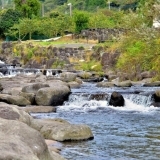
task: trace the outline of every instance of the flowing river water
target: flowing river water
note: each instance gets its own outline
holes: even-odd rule
[[[89,125],[94,135],[94,139],[89,141],[73,142],[67,142],[63,143],[63,148],[61,153],[66,159],[71,160],[160,160],[160,109],[156,107],[151,106],[151,97],[138,94],[134,94],[138,91],[143,93],[153,91],[160,88],[149,87],[143,88],[145,87],[138,86],[127,88],[97,88],[96,84],[90,83],[84,83],[81,88],[77,89],[72,89],[72,93],[69,100],[62,106],[57,106],[57,113],[36,114],[37,117],[42,118],[52,118],[59,117],[65,119],[70,122],[78,124],[83,123]],[[118,91],[124,96],[125,100],[125,107],[117,107],[109,106],[107,100],[89,100],[89,95],[97,93],[106,93],[110,95],[114,91]]]

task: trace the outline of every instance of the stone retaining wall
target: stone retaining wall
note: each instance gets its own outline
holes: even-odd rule
[[[124,29],[117,29],[113,28],[115,29],[98,28],[96,29],[92,29],[82,30],[81,33],[82,36],[88,39],[92,39],[100,41],[98,42],[103,42],[109,40],[113,40],[119,38],[121,35],[126,33],[126,30]]]
[[[47,68],[51,68],[54,62],[55,63],[62,63],[67,65],[71,64],[70,61],[70,59],[84,59],[85,54],[85,50],[82,46],[78,47],[56,47],[51,45],[48,47],[40,46],[36,46],[32,43],[24,44],[23,43],[17,44],[17,45],[11,42],[2,42],[4,43],[0,44],[0,60],[6,62],[4,63],[11,64],[11,66],[14,62],[14,65],[19,64],[25,60],[26,60],[24,64],[21,65],[25,65],[25,68],[43,68],[44,65],[46,69]],[[39,57],[36,59],[40,59],[40,63],[31,58],[33,57]],[[16,55],[16,51],[18,54],[19,55]],[[32,54],[30,58],[30,53]]]

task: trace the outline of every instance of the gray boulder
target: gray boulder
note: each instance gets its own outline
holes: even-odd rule
[[[15,104],[13,105],[24,106],[32,104],[29,102],[31,101],[29,101],[25,98],[21,96],[15,96],[4,94],[0,94],[0,100],[1,102],[5,102],[9,104]]]
[[[64,101],[66,101],[68,98],[70,94],[70,88],[68,86],[59,84],[58,86],[58,84],[51,87],[48,87],[39,89],[37,93],[36,92],[36,96],[35,98],[36,104],[40,105],[49,106],[53,106],[62,105]]]
[[[68,82],[75,81],[77,76],[77,74],[70,72],[64,72],[60,74],[60,77],[63,81]]]
[[[36,93],[39,89],[47,87],[49,87],[49,85],[47,84],[40,83],[36,83],[34,84],[28,85],[23,87],[22,90],[22,92],[32,93]]]
[[[0,118],[11,120],[16,120],[20,121],[29,125],[31,125],[31,123],[33,119],[29,114],[22,110],[20,110],[20,108],[18,106],[14,105],[10,105],[6,103],[0,102]]]
[[[111,95],[109,102],[109,105],[116,106],[114,107],[120,106],[121,107],[125,105],[125,101],[123,97],[120,93],[116,92],[113,92]]]
[[[35,103],[35,94],[33,93],[21,92],[20,91],[19,96],[21,96],[27,99],[31,104],[32,105],[36,104]]]
[[[11,87],[8,93],[9,94],[15,96],[19,95],[22,89],[22,87],[13,87],[12,89]]]
[[[39,132],[25,124],[21,122],[13,120],[8,120],[0,118],[1,123],[0,124],[0,159],[7,160],[32,160],[53,160],[53,158],[50,153],[44,139]]]
[[[34,119],[31,126],[37,130],[41,132],[41,133],[46,139],[50,139],[58,141],[62,141],[79,140],[84,140],[93,139],[93,135],[91,130],[89,127],[89,126],[82,124],[71,124],[68,122],[62,119],[42,119],[44,120],[38,119]]]

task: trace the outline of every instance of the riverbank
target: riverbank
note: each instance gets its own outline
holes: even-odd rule
[[[46,81],[46,76],[42,75],[31,75],[26,76],[22,74],[13,77],[1,78],[0,111],[1,126],[0,129],[1,148],[3,148],[1,151],[0,158],[4,160],[8,158],[26,160],[31,159],[40,160],[63,160],[64,158],[60,155],[60,151],[56,145],[54,147],[54,141],[74,141],[94,139],[91,129],[87,125],[83,124],[72,124],[60,118],[52,119],[36,119],[29,114],[34,110],[30,110],[30,107],[36,111],[34,112],[40,112],[44,113],[44,109],[47,112],[55,112],[56,108],[53,104],[63,103],[62,100],[64,101],[70,92],[70,89],[66,83],[59,80],[52,80]],[[35,97],[37,102],[35,109],[33,105],[35,102]],[[26,107],[29,110],[25,111]],[[38,97],[38,91],[40,95]],[[12,146],[14,145],[14,151]],[[45,103],[48,102],[48,104]]]
[[[94,89],[92,85],[86,90],[86,94],[82,92],[83,99],[87,96],[89,101],[104,101],[106,106],[109,99],[110,95],[114,90],[122,94],[125,98],[124,94],[135,94],[138,96],[144,96],[150,98],[151,96],[155,98],[153,102],[154,102],[155,108],[159,106],[159,91],[160,82],[151,82],[151,79],[146,79],[142,84],[142,81],[137,82],[127,81],[120,82],[116,80],[108,82],[103,80],[98,77],[92,78],[93,74],[86,72],[77,73],[73,72],[63,72],[58,75],[48,75],[50,76],[45,75],[41,72],[28,74],[20,73],[14,76],[10,77],[1,78],[0,87],[1,92],[0,97],[0,115],[2,124],[1,131],[2,136],[8,134],[8,140],[8,141],[1,143],[2,149],[6,144],[8,147],[11,142],[19,148],[21,144],[26,145],[25,152],[31,152],[31,159],[44,159],[48,156],[48,160],[56,158],[52,155],[55,154],[59,157],[55,151],[58,149],[51,149],[53,150],[50,154],[50,147],[47,147],[45,140],[46,139],[62,142],[71,141],[80,141],[93,140],[95,135],[91,128],[87,124],[80,124],[82,123],[75,124],[72,120],[72,123],[62,118],[56,117],[38,119],[33,113],[39,113],[43,115],[45,113],[58,113],[59,109],[59,105],[65,107],[64,102],[67,104],[70,96],[74,90],[81,90],[85,83],[89,83],[93,84],[100,90],[94,93]],[[23,150],[19,150],[18,156],[12,149],[12,153],[10,156],[13,158],[25,159],[26,155],[22,156]],[[134,90],[132,89],[139,86],[155,88],[156,87],[158,88],[152,91],[153,92],[138,89]],[[18,136],[15,142],[11,134],[10,136],[8,133],[8,130],[16,136]],[[3,158],[5,160],[4,155],[7,157],[9,152],[4,151]],[[79,109],[81,110],[85,108],[89,105],[85,104]],[[82,99],[78,99],[80,100],[77,106],[83,102],[86,102]],[[32,138],[39,139],[38,142],[32,140]],[[8,151],[12,148],[6,147]],[[103,92],[106,88],[108,91]],[[27,141],[32,142],[28,144]],[[40,148],[37,151],[37,147]],[[58,157],[57,160],[61,160]],[[28,135],[32,135],[31,137]],[[45,155],[44,157],[41,155]],[[82,81],[85,80],[86,82]]]

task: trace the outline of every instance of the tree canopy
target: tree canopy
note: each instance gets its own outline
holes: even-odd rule
[[[28,18],[32,18],[32,17],[40,15],[40,4],[39,0],[14,0],[15,5],[15,9],[21,12],[23,16],[23,17]]]
[[[20,12],[16,10],[11,9],[7,10],[5,13],[4,11],[0,17],[0,30],[1,36],[4,36],[5,32],[7,32],[11,26],[12,27],[15,23],[18,23],[19,19],[23,17],[22,16]]]
[[[86,29],[88,28],[89,16],[90,15],[83,11],[76,11],[74,14],[75,28],[75,32],[79,34],[81,31],[81,30]]]

